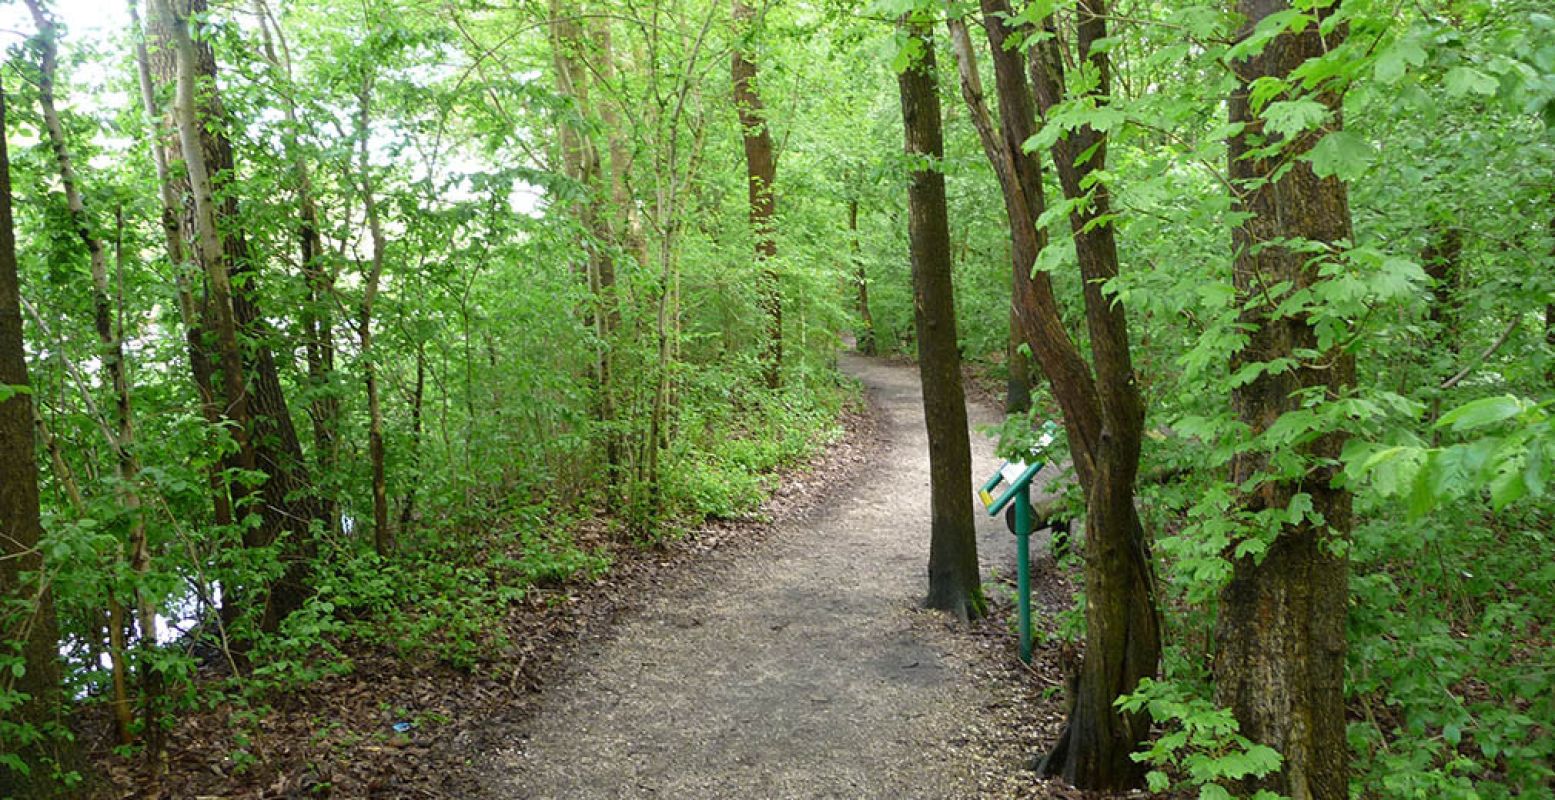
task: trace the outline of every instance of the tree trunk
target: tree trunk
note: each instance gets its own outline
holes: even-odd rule
[[[1014,282],[1021,280],[1021,276],[1017,274],[1012,276],[1012,305],[1009,321],[1009,333],[1006,356],[1007,370],[1005,409],[1006,414],[1020,414],[1030,410],[1032,401],[1032,390],[1029,358],[1019,350],[1023,343],[1020,329],[1019,310],[1013,306],[1019,301]]]
[[[370,111],[374,77],[369,74],[361,88],[357,130],[360,186],[373,249],[369,269],[364,276],[364,288],[360,307],[359,328],[361,355],[369,416],[369,449],[374,525],[374,543],[378,555],[388,557],[394,550],[393,532],[389,525],[382,412],[380,404],[372,327],[374,306],[379,290],[384,267],[387,244],[376,200],[369,159]]]
[[[260,615],[261,630],[274,631],[285,616],[302,605],[308,595],[307,576],[312,549],[311,525],[324,521],[287,406],[273,353],[264,343],[269,337],[268,324],[259,310],[255,270],[241,226],[236,196],[216,185],[217,179],[229,180],[235,171],[230,143],[223,133],[225,114],[215,90],[216,61],[209,47],[192,39],[190,18],[205,11],[205,0],[148,0],[155,13],[150,16],[153,37],[171,49],[172,58],[159,61],[163,79],[177,86],[174,114],[180,149],[194,201],[196,252],[210,282],[209,323],[214,330],[223,382],[226,414],[234,423],[240,450],[236,465],[261,471],[266,476],[257,493],[258,526],[244,530],[245,547],[264,548],[281,541],[282,576],[271,585]],[[225,587],[223,613],[229,616],[250,601],[242,587]],[[196,97],[196,81],[207,83]],[[249,342],[247,349],[239,346],[239,335]]]
[[[605,179],[598,149],[585,128],[567,120],[558,126],[564,173],[583,186],[588,196],[573,209],[592,238],[586,243],[588,282],[593,305],[588,316],[594,330],[597,345],[592,378],[596,396],[594,406],[595,418],[603,431],[606,481],[612,492],[620,476],[622,451],[620,435],[614,430],[617,416],[613,338],[621,320],[616,291],[615,265],[609,244],[614,237],[607,212]],[[589,76],[583,56],[589,44],[574,17],[581,11],[576,3],[568,9],[558,0],[552,0],[550,8],[553,53],[559,93],[575,101],[579,116],[586,118],[591,114]],[[618,161],[625,161],[613,119],[604,120],[611,139],[612,184],[610,197],[618,203],[626,203],[620,176],[614,173]],[[610,78],[608,44],[602,46],[603,75]]]
[[[1437,342],[1455,354],[1459,348],[1458,308],[1459,300],[1457,295],[1461,288],[1461,257],[1463,249],[1462,229],[1443,223],[1431,225],[1430,239],[1421,253],[1421,265],[1431,281],[1433,298],[1429,308],[1429,318],[1435,327]]]
[[[735,105],[741,129],[747,168],[749,220],[755,239],[755,253],[762,304],[767,317],[766,344],[762,359],[764,379],[769,389],[780,388],[783,351],[782,299],[779,277],[776,270],[775,207],[776,160],[765,111],[758,87],[758,69],[749,52],[756,11],[743,0],[732,0],[732,13],[737,41],[733,49],[731,61]]]
[[[1544,337],[1547,348],[1551,351],[1555,351],[1555,303],[1547,303],[1544,312]],[[1555,356],[1547,352],[1547,357],[1552,358],[1546,369],[1546,383],[1555,384]],[[1552,240],[1555,240],[1555,217],[1552,217],[1548,225],[1548,230]],[[1551,256],[1555,258],[1555,245],[1552,245]]]
[[[907,156],[913,165],[909,187],[909,232],[920,365],[931,468],[931,499],[932,519],[927,607],[948,611],[964,621],[984,613],[978,566],[972,503],[970,446],[958,348],[944,175],[940,170],[943,146],[934,52],[928,28],[903,19],[903,28],[923,45],[921,58],[898,75]]]
[[[43,798],[64,794],[53,780],[54,769],[70,770],[80,765],[74,741],[49,728],[63,723],[59,716],[61,696],[58,638],[53,600],[44,572],[45,565],[38,546],[41,530],[33,415],[22,336],[22,319],[13,224],[4,91],[0,88],[0,388],[0,502],[0,596],[0,641],[20,643],[21,675],[10,669],[0,670],[0,694],[21,693],[28,698],[6,711],[6,723],[24,726],[42,736],[25,744],[0,740],[0,752],[14,753],[31,769],[27,775],[0,764],[0,796]]]
[[[411,412],[411,439],[408,456],[409,460],[409,482],[403,500],[400,517],[399,528],[402,532],[408,529],[414,518],[414,510],[418,486],[422,479],[420,473],[424,418],[423,406],[426,374],[425,342],[418,341],[415,356],[415,384],[409,404]]]
[[[1233,558],[1233,580],[1221,592],[1214,670],[1218,702],[1233,709],[1242,734],[1283,754],[1284,766],[1277,774],[1244,783],[1243,792],[1266,789],[1297,800],[1341,800],[1347,796],[1348,754],[1343,696],[1348,567],[1345,551],[1351,521],[1351,496],[1334,485],[1344,433],[1331,433],[1303,450],[1311,467],[1298,478],[1258,479],[1271,468],[1268,452],[1242,451],[1232,460],[1230,481],[1238,485],[1257,484],[1243,493],[1236,515],[1246,519],[1265,511],[1287,509],[1297,494],[1309,496],[1312,510],[1300,523],[1283,525],[1263,558]],[[1273,243],[1289,239],[1336,245],[1351,238],[1346,186],[1336,178],[1319,179],[1301,158],[1324,134],[1339,127],[1340,95],[1334,91],[1315,96],[1334,112],[1330,126],[1285,143],[1276,157],[1267,155],[1271,142],[1249,100],[1250,85],[1265,77],[1285,78],[1292,70],[1332,49],[1343,28],[1323,39],[1314,23],[1298,34],[1284,33],[1268,43],[1260,53],[1233,64],[1240,84],[1229,100],[1229,121],[1247,126],[1229,141],[1229,173],[1241,192],[1232,207],[1247,218],[1233,231],[1234,282],[1248,341],[1230,367],[1295,357],[1300,366],[1279,374],[1268,372],[1233,392],[1233,407],[1254,436],[1265,430],[1283,414],[1303,407],[1312,388],[1333,401],[1354,382],[1354,358],[1337,348],[1313,357],[1318,338],[1305,314],[1277,314],[1283,296],[1268,297],[1266,287],[1289,282],[1290,291],[1302,291],[1320,280],[1321,258]],[[1289,8],[1285,2],[1241,0],[1237,8],[1246,18],[1243,36],[1268,15]]]
[[[142,29],[137,0],[127,0],[135,43],[137,74],[148,140],[159,188],[164,243],[170,267],[174,273],[180,316],[184,326],[192,376],[201,405],[201,411],[213,431],[224,418],[214,388],[214,366],[208,351],[203,323],[204,311],[196,304],[190,278],[190,268],[184,244],[188,235],[181,211],[181,191],[169,168],[168,153],[178,151],[176,134],[164,128],[157,103],[145,33]],[[219,527],[231,526],[233,520],[229,493],[219,467],[211,466],[207,476],[213,502],[213,521]]]
[[[114,328],[106,248],[93,229],[55,101],[55,84],[57,69],[57,28],[37,0],[27,0],[27,5],[40,31],[39,104],[75,231],[88,252],[94,314],[94,327],[100,344],[100,360],[106,376],[103,383],[112,388],[114,401],[114,428],[109,443],[116,455],[117,496],[129,519],[127,539],[132,572],[138,577],[134,593],[135,613],[139,615],[143,647],[148,655],[152,643],[144,632],[150,631],[155,610],[149,596],[141,587],[150,570],[150,551],[140,495],[136,488],[141,468],[136,449],[132,397],[121,333]],[[109,632],[117,638],[111,647],[115,723],[120,744],[131,744],[133,719],[127,691],[128,668],[124,632],[127,626],[122,603],[109,586],[110,617],[115,619]],[[142,670],[150,670],[149,658],[140,665]],[[122,245],[114,251],[122,260]]]
[[[284,81],[282,109],[288,124],[283,134],[284,147],[293,154],[293,172],[298,204],[297,232],[300,261],[309,292],[308,300],[301,310],[310,399],[308,412],[312,426],[315,463],[320,476],[333,476],[337,471],[339,447],[337,434],[340,402],[333,392],[335,365],[332,310],[334,302],[335,272],[329,264],[321,238],[321,226],[308,163],[298,145],[296,132],[300,129],[289,48],[278,24],[272,29],[273,20],[266,0],[254,0],[253,5],[259,24],[263,51],[272,68]],[[320,505],[330,532],[339,534],[341,522],[337,504],[331,496],[320,497]]]
[[[1089,198],[1070,213],[1071,231],[1081,275],[1094,382],[1073,383],[1063,372],[1089,374],[1066,335],[1057,340],[1037,326],[1062,330],[1062,322],[1046,296],[1052,291],[1038,275],[1026,295],[1037,303],[1036,313],[1026,312],[1028,339],[1063,410],[1077,473],[1086,497],[1085,581],[1086,589],[1086,648],[1068,724],[1056,745],[1038,764],[1039,771],[1085,789],[1116,790],[1138,785],[1144,770],[1129,757],[1148,734],[1149,720],[1144,714],[1119,714],[1112,705],[1117,696],[1134,690],[1141,678],[1155,676],[1161,654],[1151,559],[1134,505],[1134,490],[1142,441],[1144,409],[1132,365],[1125,307],[1101,287],[1118,274],[1119,262],[1106,182],[1090,183],[1105,168],[1106,142],[1102,133],[1084,125],[1056,143],[1051,152],[1066,199]],[[1109,91],[1109,64],[1104,52],[1094,51],[1091,44],[1106,37],[1104,2],[1081,0],[1073,50],[1096,77],[1089,93],[1104,103]],[[1029,71],[1038,106],[1045,116],[1065,98],[1064,67],[1052,19],[1045,21],[1050,37],[1032,49]],[[1020,107],[1027,95],[1005,43],[1006,26],[990,22],[987,27],[998,70],[1006,120],[1024,122],[1028,115],[1007,113]],[[1005,0],[985,0],[983,7],[990,21],[1009,17]],[[1029,212],[1040,209],[1040,181],[1024,180]],[[1010,142],[1024,142],[1023,131],[1015,130]]]
[[[860,353],[867,356],[877,355],[878,350],[876,329],[869,306],[867,273],[861,250],[858,225],[859,203],[858,198],[851,198],[848,203],[850,246],[850,253],[854,267],[854,279],[857,290],[857,308],[862,327],[857,340],[857,348]]]

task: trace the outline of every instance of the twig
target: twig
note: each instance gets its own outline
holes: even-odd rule
[[[1507,340],[1511,334],[1520,325],[1520,317],[1514,316],[1511,321],[1495,341],[1457,373],[1440,384],[1438,388],[1443,390],[1453,388],[1473,370],[1497,351]]]

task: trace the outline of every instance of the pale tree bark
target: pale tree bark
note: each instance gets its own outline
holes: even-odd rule
[[[214,333],[224,395],[224,414],[232,421],[240,452],[233,465],[261,471],[266,476],[254,497],[260,523],[243,531],[244,546],[254,548],[268,547],[280,540],[283,575],[267,589],[260,614],[260,629],[270,632],[308,597],[307,576],[312,524],[323,522],[323,513],[308,473],[283,392],[275,359],[266,343],[270,330],[258,306],[257,279],[247,241],[241,229],[236,196],[214,182],[231,178],[234,166],[231,144],[222,132],[226,118],[215,90],[216,59],[208,46],[193,39],[190,16],[205,11],[205,0],[149,0],[152,39],[164,46],[166,54],[152,63],[163,81],[176,86],[173,114],[178,144],[176,156],[183,161],[194,205],[194,251],[208,278],[211,295],[207,304],[207,325]],[[252,599],[244,593],[254,587],[226,587],[223,611],[229,618]],[[234,291],[233,275],[244,277],[239,291]],[[247,348],[239,346],[240,335],[251,344]]]
[[[590,36],[597,54],[594,74],[599,85],[616,93],[615,98],[609,98],[597,104],[601,123],[607,138],[610,189],[613,211],[609,218],[614,240],[634,255],[636,267],[647,267],[650,258],[640,210],[630,186],[635,159],[626,137],[622,135],[622,124],[617,106],[621,101],[620,89],[616,85],[616,58],[610,25],[603,18],[596,18],[590,28]]]
[[[636,120],[652,139],[650,149],[653,190],[649,216],[657,241],[658,284],[656,288],[654,334],[656,354],[647,436],[640,444],[639,481],[647,495],[639,504],[647,510],[644,520],[656,518],[664,511],[660,475],[661,451],[669,442],[672,402],[672,373],[679,340],[679,270],[677,242],[683,221],[684,196],[699,171],[707,130],[702,118],[692,114],[698,83],[696,78],[715,16],[715,8],[710,6],[695,34],[681,68],[674,73],[649,70],[646,77],[647,112]],[[638,22],[650,63],[661,47],[665,19],[657,18]],[[682,136],[690,135],[689,152],[683,145]]]
[[[971,38],[964,21],[953,14],[946,19],[953,52],[956,59],[962,94],[985,154],[998,178],[1011,230],[1011,297],[1007,351],[1006,413],[1020,413],[1029,409],[1031,401],[1029,362],[1019,349],[1023,341],[1022,315],[1040,307],[1034,292],[1052,293],[1046,274],[1036,280],[1043,286],[1034,286],[1031,271],[1037,257],[1047,245],[1047,233],[1035,226],[1044,204],[1040,165],[1036,157],[1025,152],[1023,144],[1032,132],[1032,105],[1018,54],[997,50],[993,53],[1000,118],[996,123],[986,101]],[[1000,21],[991,17],[989,36],[1002,44],[1007,35]]]
[[[755,253],[762,306],[766,316],[766,337],[762,360],[764,380],[769,389],[780,388],[783,351],[782,293],[775,262],[777,251],[775,228],[776,197],[775,192],[776,160],[766,112],[759,91],[758,68],[751,54],[750,39],[753,35],[756,11],[743,0],[731,0],[736,40],[731,57],[734,101],[741,129],[747,168],[748,218],[755,240]]]
[[[0,740],[0,752],[16,753],[31,770],[26,774],[0,765],[0,796],[45,798],[65,795],[52,776],[55,768],[70,770],[81,764],[74,742],[50,729],[60,725],[61,679],[55,611],[39,541],[42,534],[33,423],[33,400],[28,388],[12,209],[12,198],[6,129],[6,95],[0,87],[0,393],[0,516],[0,610],[0,641],[19,644],[22,672],[0,669],[0,692],[21,692],[27,699],[6,711],[7,721],[30,727],[45,735],[26,744]]]
[[[131,570],[138,580],[133,595],[145,654],[149,654],[153,641],[151,632],[155,611],[150,597],[140,585],[150,570],[151,556],[140,494],[136,487],[141,469],[136,448],[132,393],[120,330],[115,330],[106,248],[87,209],[56,102],[58,55],[58,29],[38,0],[26,0],[40,34],[39,102],[47,138],[53,153],[74,231],[88,252],[92,291],[94,328],[99,342],[104,384],[112,388],[114,403],[114,428],[108,445],[114,450],[118,500],[129,516],[128,543]],[[133,719],[126,687],[128,671],[127,654],[124,641],[125,615],[119,596],[109,588],[112,669],[116,731],[121,744],[130,744]],[[148,660],[140,668],[151,669]]]
[[[966,620],[984,613],[978,565],[972,502],[970,442],[957,339],[945,182],[941,168],[943,144],[934,50],[928,27],[903,19],[905,32],[922,43],[922,57],[898,75],[905,136],[905,151],[912,166],[909,188],[909,226],[916,326],[931,469],[931,532],[927,605]]]
[[[609,245],[614,238],[605,205],[607,188],[601,158],[587,123],[593,112],[587,63],[589,47],[598,47],[598,42],[589,42],[575,17],[584,11],[577,3],[567,7],[558,0],[551,0],[550,13],[553,59],[559,93],[573,100],[578,116],[559,124],[559,137],[564,173],[584,187],[587,197],[573,208],[592,240],[585,244],[587,280],[593,305],[587,315],[598,342],[592,378],[596,394],[594,414],[603,429],[606,475],[612,490],[620,475],[622,454],[621,438],[614,428],[617,414],[613,348],[615,331],[620,322],[614,259]],[[623,203],[624,186],[616,170],[625,156],[617,152],[620,137],[613,118],[604,121],[610,141],[612,170],[610,196],[618,203]],[[610,75],[608,46],[596,71],[606,76]],[[608,98],[602,105],[609,108]]]
[[[201,405],[202,414],[213,430],[222,423],[223,415],[214,386],[214,362],[207,346],[203,320],[204,312],[195,299],[191,279],[191,266],[185,245],[189,236],[182,207],[180,181],[173,177],[168,162],[168,150],[178,150],[176,134],[162,124],[162,115],[158,109],[148,50],[138,11],[139,0],[127,0],[135,45],[137,74],[148,140],[158,183],[164,246],[175,280],[180,319],[183,323],[192,376]],[[233,522],[230,497],[219,467],[209,468],[207,478],[213,502],[213,520],[218,527],[230,526]]]
[[[1235,515],[1246,520],[1270,510],[1284,511],[1298,494],[1310,498],[1312,511],[1299,522],[1282,525],[1263,557],[1232,558],[1234,576],[1221,593],[1214,667],[1217,701],[1233,710],[1242,734],[1283,754],[1283,769],[1265,778],[1244,781],[1242,792],[1266,789],[1297,800],[1341,800],[1348,796],[1348,751],[1343,693],[1348,589],[1347,545],[1351,522],[1351,495],[1337,486],[1339,457],[1346,435],[1334,431],[1302,449],[1311,466],[1299,478],[1259,478],[1271,469],[1269,452],[1241,451],[1232,460],[1230,481],[1245,488]],[[1278,243],[1295,239],[1335,248],[1351,239],[1346,186],[1337,177],[1319,178],[1300,156],[1340,124],[1341,93],[1327,90],[1313,96],[1332,112],[1332,122],[1284,143],[1275,157],[1268,154],[1272,138],[1249,99],[1251,84],[1267,77],[1282,79],[1310,59],[1322,56],[1343,39],[1343,27],[1321,37],[1315,22],[1298,33],[1284,33],[1267,43],[1261,52],[1232,64],[1239,81],[1229,100],[1229,120],[1246,126],[1227,143],[1230,175],[1237,192],[1232,209],[1246,218],[1233,232],[1233,277],[1247,342],[1230,367],[1293,357],[1300,363],[1292,370],[1267,372],[1232,393],[1233,408],[1252,436],[1267,430],[1282,414],[1304,408],[1313,390],[1333,401],[1354,384],[1354,357],[1337,346],[1319,354],[1313,324],[1305,313],[1281,313],[1276,310],[1284,295],[1269,297],[1267,287],[1286,285],[1292,293],[1317,284],[1326,258]],[[1245,18],[1244,37],[1266,16],[1290,8],[1284,1],[1240,0],[1238,10]]]

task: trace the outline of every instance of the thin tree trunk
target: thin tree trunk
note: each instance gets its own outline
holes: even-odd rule
[[[1460,318],[1461,262],[1463,239],[1461,229],[1442,223],[1432,224],[1429,232],[1430,238],[1420,257],[1422,266],[1431,283],[1432,295],[1428,317],[1432,325],[1432,334],[1435,346],[1431,351],[1448,354],[1447,378],[1450,383],[1452,371],[1456,369],[1461,342]],[[1439,390],[1431,397],[1429,413],[1432,422],[1440,416],[1443,394]],[[1432,429],[1432,442],[1437,441],[1440,432]]]
[[[420,472],[424,418],[423,407],[426,372],[425,343],[418,340],[415,357],[416,374],[414,389],[409,403],[411,412],[411,439],[409,453],[409,480],[403,501],[400,517],[399,527],[402,532],[408,529],[414,518],[414,509],[417,493],[417,489],[422,479]]]
[[[154,609],[142,586],[150,568],[150,555],[140,493],[135,489],[141,468],[136,451],[132,398],[121,335],[114,327],[106,249],[102,240],[94,232],[56,105],[55,88],[58,55],[56,26],[37,0],[27,0],[27,5],[38,28],[40,48],[39,102],[47,135],[56,162],[73,227],[88,252],[94,314],[94,327],[99,341],[101,366],[106,375],[105,384],[113,388],[116,427],[109,443],[116,455],[116,494],[129,519],[128,540],[132,572],[136,575],[135,603],[142,630],[149,630]],[[126,623],[122,602],[108,587],[111,624],[111,656],[116,728],[120,744],[131,744],[133,717],[127,690],[128,663],[124,637]],[[122,247],[115,250],[122,259]],[[150,669],[148,661],[141,669]]]
[[[878,354],[877,335],[869,304],[867,270],[862,256],[858,225],[859,203],[858,198],[850,198],[848,204],[848,220],[850,239],[850,254],[854,269],[854,280],[857,290],[857,308],[862,327],[857,343],[857,348],[860,353],[867,356],[873,356]]]
[[[364,289],[360,308],[359,331],[361,354],[369,415],[369,446],[374,522],[374,542],[378,555],[387,557],[394,551],[393,531],[390,527],[386,486],[385,453],[382,416],[377,380],[376,355],[373,344],[372,317],[384,267],[387,243],[376,201],[369,160],[370,110],[374,79],[369,74],[360,90],[357,132],[358,136],[359,180],[373,248],[370,269],[364,277]]]
[[[1546,303],[1544,317],[1544,337],[1547,347],[1550,351],[1555,352],[1555,303]],[[1546,370],[1546,383],[1555,384],[1555,356],[1546,355],[1552,359]],[[1555,217],[1552,217],[1548,225],[1548,230],[1552,240],[1555,240]],[[1555,246],[1551,247],[1551,256],[1555,258]]]
[[[287,124],[283,137],[284,146],[293,154],[293,172],[298,204],[297,232],[300,260],[309,292],[308,301],[301,310],[310,395],[309,414],[312,425],[315,465],[321,476],[335,475],[339,458],[338,427],[340,401],[333,393],[335,358],[331,309],[334,301],[335,274],[329,264],[321,238],[321,226],[307,159],[299,146],[296,133],[300,128],[289,48],[278,23],[272,28],[272,17],[266,0],[253,0],[254,11],[259,21],[263,51],[273,70],[285,81],[282,108]],[[337,502],[326,495],[320,501],[331,534],[338,534],[341,522]]]
[[[608,244],[613,238],[606,207],[605,179],[598,149],[586,130],[567,121],[560,125],[559,137],[565,173],[586,188],[587,196],[574,210],[593,239],[586,243],[588,283],[593,304],[589,316],[598,343],[592,375],[595,391],[595,417],[603,431],[606,479],[613,492],[620,473],[621,444],[616,425],[613,337],[620,320],[616,288],[615,264]],[[587,118],[591,113],[590,80],[583,61],[588,43],[574,17],[581,11],[576,4],[568,10],[559,0],[551,0],[552,45],[559,92],[575,101],[580,116]],[[621,147],[613,118],[605,122],[611,141],[613,170],[618,159],[625,159],[615,151]],[[612,198],[622,191],[619,175],[612,176]]]
[[[755,241],[755,255],[762,304],[767,317],[766,344],[762,357],[763,375],[768,389],[780,388],[783,351],[782,297],[775,261],[777,250],[775,235],[775,198],[776,162],[765,110],[758,88],[758,68],[748,51],[756,11],[743,0],[732,0],[732,13],[737,41],[731,56],[734,102],[741,128],[747,167],[748,215]]]
[[[984,0],[982,7],[994,65],[1002,125],[996,132],[985,105],[968,34],[958,19],[951,22],[952,46],[960,65],[963,93],[1004,195],[1012,240],[1015,318],[1063,413],[1075,470],[1087,499],[1086,581],[1087,657],[1076,679],[1070,720],[1055,747],[1037,763],[1039,770],[1087,788],[1117,788],[1137,783],[1140,770],[1128,757],[1148,728],[1147,719],[1116,714],[1110,705],[1118,694],[1132,690],[1140,677],[1153,674],[1160,654],[1149,563],[1131,497],[1142,423],[1130,365],[1121,306],[1113,307],[1095,288],[1101,274],[1116,274],[1116,251],[1108,224],[1087,231],[1096,214],[1072,221],[1086,291],[1085,302],[1097,372],[1095,379],[1064,327],[1048,275],[1030,271],[1046,242],[1046,232],[1035,225],[1044,207],[1039,161],[1022,148],[1033,132],[1030,91],[1018,51],[1007,47],[1011,14],[1006,0]],[[1040,48],[1032,56],[1044,109],[1056,103],[1062,94],[1061,74],[1050,74]],[[1084,177],[1066,151],[1054,153],[1067,195]],[[1081,54],[1101,31],[1082,25]],[[1094,201],[1106,208],[1105,186]],[[1104,156],[1098,146],[1096,168]]]
[[[0,796],[44,798],[64,795],[52,777],[55,766],[67,770],[79,767],[80,759],[73,740],[46,733],[46,727],[60,722],[61,683],[55,610],[39,542],[41,529],[33,414],[22,335],[22,319],[13,223],[5,93],[0,86],[0,387],[7,387],[0,399],[0,530],[0,606],[0,639],[21,643],[22,671],[0,670],[0,691],[21,692],[27,699],[6,711],[6,721],[45,735],[28,742],[0,741],[0,750],[18,756],[30,769],[28,774],[0,765]]]
[[[192,376],[201,404],[202,413],[214,431],[223,419],[221,407],[217,400],[213,382],[214,368],[205,343],[205,334],[202,324],[204,313],[195,302],[190,279],[190,265],[183,245],[188,235],[182,220],[180,197],[182,193],[171,176],[167,156],[169,150],[177,151],[176,133],[164,129],[161,114],[158,110],[145,37],[138,11],[138,0],[127,0],[135,43],[137,74],[148,140],[156,173],[161,203],[161,221],[166,251],[175,279],[181,321],[184,326]],[[213,465],[207,472],[213,503],[213,520],[218,527],[229,527],[233,521],[229,495],[219,467]]]
[[[916,325],[930,458],[932,520],[927,607],[948,611],[963,620],[981,616],[983,609],[972,506],[970,443],[958,348],[944,176],[940,169],[943,147],[934,50],[928,28],[903,20],[903,28],[923,45],[921,59],[898,75],[905,134],[905,151],[914,166],[909,185],[909,225]]]
[[[1348,586],[1346,547],[1351,523],[1351,495],[1336,485],[1338,458],[1346,436],[1336,431],[1302,450],[1311,465],[1299,478],[1259,478],[1278,470],[1265,452],[1241,451],[1232,460],[1230,482],[1246,488],[1234,516],[1251,520],[1271,510],[1283,514],[1298,494],[1307,497],[1312,510],[1296,523],[1281,526],[1263,557],[1232,558],[1233,578],[1221,592],[1214,674],[1218,703],[1231,708],[1245,737],[1278,750],[1285,760],[1279,773],[1242,782],[1241,793],[1264,789],[1298,800],[1341,800],[1348,796],[1348,748],[1343,694]],[[1330,50],[1344,34],[1342,27],[1322,38],[1315,23],[1297,34],[1283,33],[1266,44],[1261,52],[1233,64],[1239,83],[1229,100],[1229,120],[1247,126],[1227,143],[1230,175],[1239,191],[1232,208],[1245,219],[1233,232],[1234,282],[1247,342],[1230,367],[1295,357],[1299,366],[1287,371],[1270,371],[1232,392],[1233,407],[1253,436],[1265,430],[1283,414],[1304,407],[1313,389],[1332,401],[1354,383],[1354,357],[1337,348],[1316,355],[1317,337],[1308,316],[1276,311],[1284,296],[1268,297],[1266,287],[1282,284],[1301,292],[1319,281],[1323,259],[1278,243],[1291,240],[1337,245],[1351,238],[1346,186],[1336,178],[1319,179],[1300,156],[1340,123],[1340,94],[1329,91],[1315,96],[1333,112],[1334,122],[1285,143],[1276,157],[1268,155],[1272,142],[1250,100],[1251,85],[1264,78],[1284,79],[1291,71]],[[1285,2],[1241,0],[1237,8],[1245,17],[1244,37],[1268,15],[1290,8]]]

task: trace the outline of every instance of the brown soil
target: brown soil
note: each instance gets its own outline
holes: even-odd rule
[[[925,798],[1066,796],[1031,777],[1025,766],[1062,723],[1062,692],[1044,696],[1044,689],[1062,686],[1059,645],[1043,645],[1037,667],[1028,669],[1015,660],[1005,592],[993,586],[998,614],[972,631],[916,607],[925,583],[929,510],[926,436],[915,368],[845,355],[842,368],[864,382],[879,416],[878,447],[858,471],[839,477],[810,512],[782,518],[762,544],[744,553],[716,553],[665,584],[660,593],[622,621],[611,638],[583,646],[573,673],[545,692],[535,715],[511,732],[511,740],[481,763],[486,798],[754,797],[773,798]],[[1012,574],[1013,540],[1000,521],[979,515],[978,532],[985,573]],[[1052,630],[1052,611],[1067,604],[1069,594],[1050,557],[1037,560],[1043,628]],[[991,442],[974,433],[974,469],[980,476],[996,469]],[[982,404],[972,404],[973,426],[997,421],[998,415]]]

